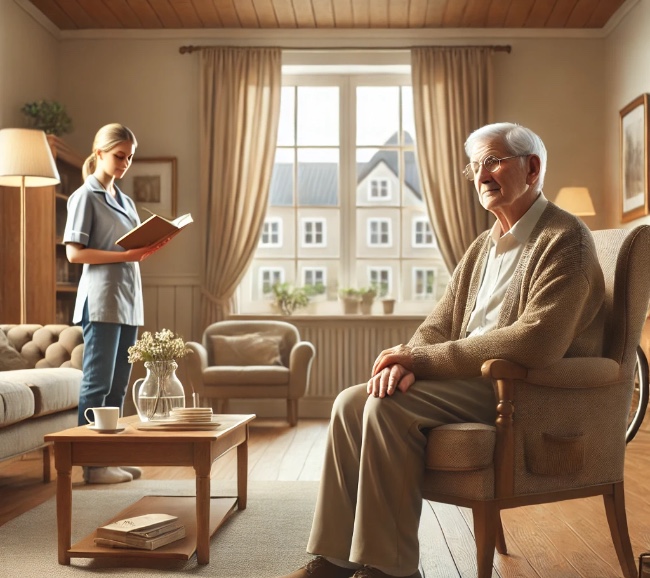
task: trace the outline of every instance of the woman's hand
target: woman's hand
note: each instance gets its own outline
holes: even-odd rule
[[[387,395],[390,396],[398,389],[404,394],[415,381],[415,377],[413,373],[399,364],[396,364],[385,368],[371,378],[368,382],[367,387],[367,391],[369,395],[382,398]]]
[[[405,369],[411,372],[413,371],[414,361],[411,348],[406,345],[401,344],[382,351],[377,358],[374,363],[372,371],[372,375],[374,376],[387,367],[397,364],[401,365]]]

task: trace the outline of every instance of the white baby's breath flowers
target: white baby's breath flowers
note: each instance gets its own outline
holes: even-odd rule
[[[185,356],[192,351],[186,347],[183,338],[174,334],[171,330],[165,329],[153,334],[147,331],[143,333],[133,346],[129,347],[128,352],[128,363],[156,361],[171,361]]]

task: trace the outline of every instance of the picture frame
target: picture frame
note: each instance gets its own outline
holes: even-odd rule
[[[118,183],[119,188],[134,201],[139,210],[145,209],[169,219],[175,218],[177,209],[177,174],[176,169],[177,161],[176,157],[167,157],[145,158],[134,157],[132,165],[124,176]],[[145,212],[139,215],[143,218],[149,218],[149,214]]]
[[[648,195],[649,189],[648,156],[649,152],[648,141],[648,94],[642,94],[620,110],[620,165],[621,181],[620,196],[621,222],[627,222],[649,214],[649,209]]]

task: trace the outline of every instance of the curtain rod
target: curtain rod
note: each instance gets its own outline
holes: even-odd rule
[[[378,48],[350,47],[309,47],[305,48],[297,47],[284,47],[280,46],[274,47],[289,51],[352,51],[409,50],[415,48],[426,47],[423,45],[413,45],[409,46],[387,47]],[[486,47],[491,49],[496,52],[503,52],[510,53],[513,48],[509,45],[439,45],[435,48],[475,48]],[[209,48],[215,48],[220,46],[206,46],[185,45],[178,48],[181,54],[191,53]]]

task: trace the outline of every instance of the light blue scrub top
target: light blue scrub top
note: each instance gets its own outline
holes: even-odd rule
[[[116,193],[122,204],[108,194],[96,178],[91,174],[80,188],[71,195],[68,201],[68,215],[63,239],[64,243],[72,242],[81,244],[89,248],[120,252],[125,251],[122,247],[115,245],[115,241],[139,224],[140,220],[134,202],[115,186]],[[136,326],[144,325],[142,289],[139,265],[136,261],[106,264],[84,264],[77,294],[73,319],[74,323],[81,323],[84,306],[87,300],[90,321],[115,323]]]

